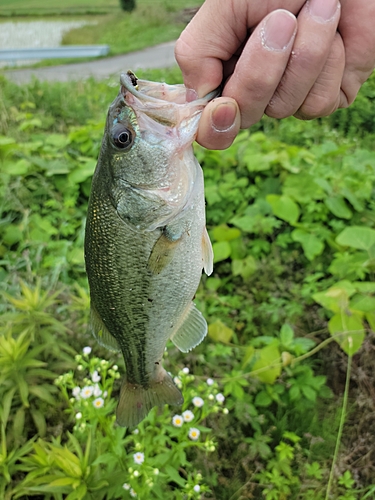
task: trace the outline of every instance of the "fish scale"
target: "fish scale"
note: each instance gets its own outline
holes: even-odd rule
[[[163,96],[169,97],[168,88],[178,103],[160,99],[159,84],[138,80],[138,88],[134,88],[135,76],[121,75],[121,91],[109,109],[101,151],[93,180],[88,210],[85,240],[85,258],[91,298],[91,330],[101,344],[113,350],[121,350],[126,365],[126,376],[123,382],[116,414],[119,425],[132,427],[138,424],[153,406],[167,404],[182,404],[182,395],[162,366],[162,359],[167,341],[171,339],[180,350],[187,352],[202,341],[207,331],[207,323],[192,302],[204,267],[208,273],[212,271],[212,249],[205,227],[205,211],[203,173],[193,154],[192,145],[202,110],[213,96],[187,103],[180,102],[185,89],[181,86],[163,86]]]

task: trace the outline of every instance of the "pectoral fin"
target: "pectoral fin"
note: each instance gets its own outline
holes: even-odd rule
[[[153,274],[159,274],[172,260],[176,249],[181,238],[173,239],[172,240],[167,231],[164,231],[156,242],[154,246],[150,255],[148,263],[148,267]]]
[[[183,318],[182,322],[175,332],[172,334],[171,339],[178,349],[183,352],[188,352],[202,342],[207,333],[207,322],[203,316],[193,303],[190,304]]]
[[[119,352],[121,351],[115,338],[111,335],[98,314],[91,304],[90,313],[90,318],[89,327],[91,332],[98,342],[101,345],[112,351]]]
[[[213,270],[213,257],[214,257],[212,245],[207,231],[206,226],[203,231],[202,238],[202,249],[203,263],[203,267],[205,272],[208,276],[212,274]]]

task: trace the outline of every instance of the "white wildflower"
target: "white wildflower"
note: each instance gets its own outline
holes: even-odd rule
[[[200,485],[196,484],[193,489],[194,489],[194,491],[198,493],[199,491],[200,493]]]
[[[91,377],[93,382],[96,383],[100,381],[101,380],[101,376],[99,375],[97,370],[95,370],[92,375],[92,377]]]
[[[200,435],[200,431],[196,428],[190,428],[189,431],[188,435],[190,439],[194,441],[198,440],[198,439]]]
[[[228,408],[223,408],[223,410],[222,410],[224,414],[228,414],[229,412]]]
[[[81,390],[81,388],[77,386],[75,387],[74,387],[72,391],[72,395],[77,399],[79,399]]]
[[[130,490],[130,484],[126,483],[124,483],[122,487],[124,488],[122,489],[129,490]]]
[[[92,396],[94,390],[93,386],[84,386],[80,394],[82,398],[86,399]]]
[[[82,413],[80,412],[78,412],[75,416],[76,419],[79,420],[82,418]]]
[[[185,410],[182,415],[185,422],[191,422],[194,418],[194,413],[189,410]]]
[[[118,366],[117,365],[113,365],[112,369],[115,371],[119,370],[118,369]]]
[[[98,397],[102,395],[102,391],[97,383],[96,385],[95,383],[93,394],[96,397]]]
[[[214,384],[214,380],[212,378],[208,378],[206,382],[208,386],[212,386]]]
[[[189,368],[188,367],[184,367],[182,370],[183,373],[187,375],[188,373],[189,375]]]
[[[194,406],[198,407],[198,408],[203,406],[204,402],[202,398],[200,397],[194,397],[192,401]]]
[[[139,475],[139,471],[137,470],[135,470],[133,474],[135,476],[133,477],[138,477]]]
[[[174,415],[172,422],[175,427],[182,427],[184,420],[182,416],[178,415]]]
[[[130,495],[133,497],[137,497],[137,494],[133,488],[131,488],[130,491]]]
[[[213,394],[209,394],[208,399],[210,400],[214,400],[214,395]]]
[[[82,349],[84,350],[82,350],[84,355],[89,355],[91,353],[92,349],[90,346],[87,346]]]
[[[153,473],[155,474],[153,475],[158,475],[159,473],[159,469],[158,468],[154,468]]]
[[[142,464],[144,461],[144,453],[139,452],[133,455],[134,461],[137,464]]]
[[[177,387],[181,388],[182,386],[181,380],[176,376],[173,380]]]
[[[103,398],[100,397],[96,399],[93,402],[93,406],[97,408],[99,408],[103,407],[104,403],[104,402]]]
[[[131,433],[135,435],[139,434],[139,429],[133,429],[135,430]]]
[[[225,400],[225,398],[223,394],[219,393],[216,395],[216,399],[219,403],[223,403]]]

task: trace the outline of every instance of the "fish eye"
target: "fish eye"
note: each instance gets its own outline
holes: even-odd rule
[[[112,141],[115,146],[120,149],[124,149],[128,147],[132,142],[132,135],[131,131],[120,124],[118,124],[113,128],[112,135]]]

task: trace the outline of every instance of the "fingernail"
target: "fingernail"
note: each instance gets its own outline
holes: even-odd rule
[[[262,42],[265,47],[272,50],[285,50],[295,35],[297,24],[295,16],[290,12],[283,10],[277,10],[270,14],[265,25],[261,31]]]
[[[230,129],[234,124],[236,119],[237,113],[237,109],[236,105],[232,102],[228,102],[226,103],[222,103],[214,108],[211,114],[211,120],[212,126],[216,131],[220,132],[224,132]]]
[[[339,4],[337,0],[308,0],[307,5],[308,10],[312,16],[318,20],[326,22],[332,19],[335,15],[338,9]]]

